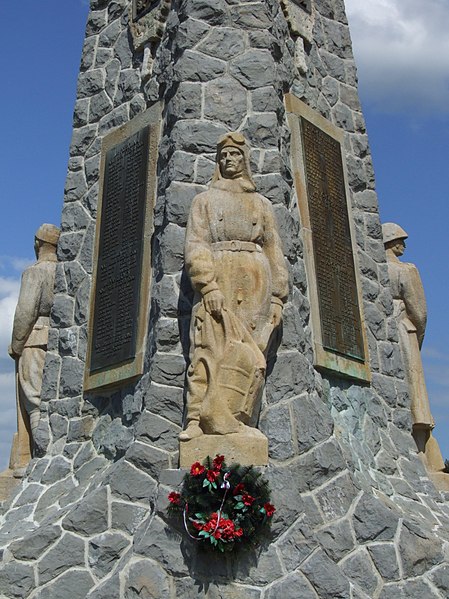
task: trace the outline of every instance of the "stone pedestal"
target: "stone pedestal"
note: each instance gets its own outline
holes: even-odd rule
[[[13,470],[7,469],[0,474],[0,502],[5,500],[9,498],[14,489],[19,483],[22,480],[19,478],[15,478]]]
[[[268,464],[268,440],[261,432],[253,428],[251,436],[247,432],[224,435],[205,435],[186,441],[180,442],[180,468],[189,468],[196,461],[202,462],[208,456],[213,457],[217,454],[224,455],[226,460],[227,464],[238,463],[245,465],[263,466]]]

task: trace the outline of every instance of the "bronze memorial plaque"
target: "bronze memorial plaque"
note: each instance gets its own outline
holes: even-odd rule
[[[135,357],[140,299],[145,213],[147,193],[147,180],[149,137],[149,125],[112,148],[106,153],[104,174],[100,232],[98,246],[98,265],[96,274],[90,359],[90,371],[92,372],[131,360]]]
[[[314,253],[322,338],[322,344],[325,349],[361,361],[365,359],[361,317],[359,305],[344,175],[340,143],[321,129],[301,116],[301,126],[306,184]]]

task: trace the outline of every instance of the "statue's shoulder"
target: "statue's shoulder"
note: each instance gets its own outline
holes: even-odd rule
[[[193,200],[192,201],[192,206],[200,206],[208,203],[213,195],[214,195],[214,191],[210,189],[208,189],[194,196]]]

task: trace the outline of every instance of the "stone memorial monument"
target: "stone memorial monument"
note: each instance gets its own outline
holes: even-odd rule
[[[449,510],[447,493],[435,487],[412,439],[411,395],[402,354],[365,125],[357,91],[357,79],[344,0],[259,0],[255,2],[184,0],[91,0],[79,77],[44,372],[37,438],[39,449],[22,482],[0,509],[0,597],[40,599],[190,599],[288,599],[445,598],[449,595],[448,568]],[[185,471],[208,451],[218,468],[234,459],[256,468],[270,484],[271,535],[248,552],[213,554],[172,522],[167,511],[169,492],[175,499]],[[233,488],[229,496],[242,510],[248,507]]]
[[[394,315],[397,319],[401,351],[403,357],[406,377],[409,387],[413,425],[413,436],[419,451],[422,455],[429,470],[437,472],[444,470],[444,462],[437,442],[432,433],[435,423],[431,413],[420,352],[424,337],[427,319],[427,309],[423,286],[418,270],[414,264],[401,262],[399,258],[403,255],[405,248],[405,241],[408,237],[407,233],[398,225],[394,223],[384,223],[382,227],[394,307]]]

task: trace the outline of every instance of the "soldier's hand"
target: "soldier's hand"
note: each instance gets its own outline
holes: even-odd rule
[[[274,328],[278,327],[280,324],[282,320],[283,310],[283,306],[280,305],[276,303],[271,303],[270,312],[270,320],[273,327]]]
[[[206,311],[212,315],[216,320],[220,320],[222,316],[222,311],[224,307],[224,295],[218,290],[214,290],[207,293],[204,297],[204,303]]]

